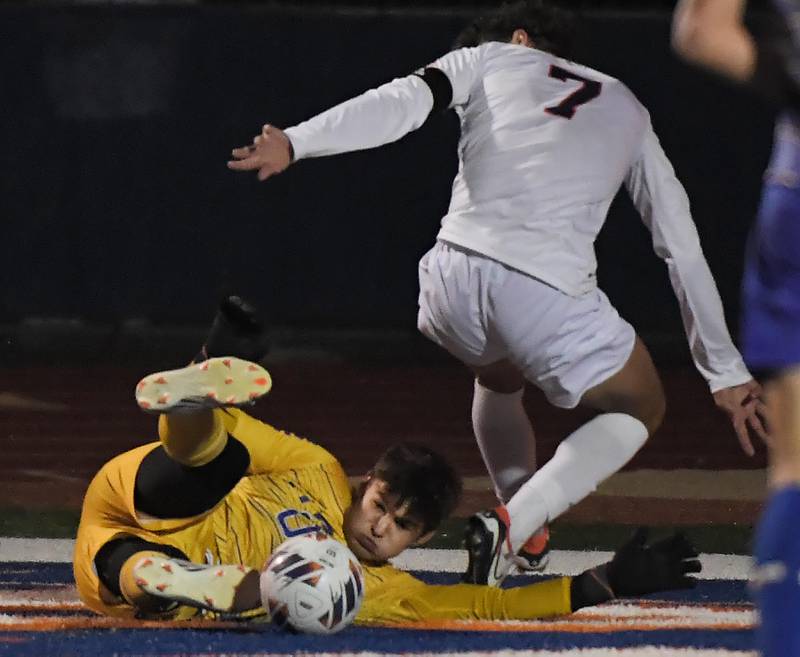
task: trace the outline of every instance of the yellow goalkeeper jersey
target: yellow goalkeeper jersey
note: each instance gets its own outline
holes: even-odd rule
[[[287,538],[321,530],[344,542],[343,517],[352,500],[348,478],[338,461],[323,447],[270,426],[236,410],[218,411],[228,433],[246,446],[252,459],[247,473],[217,505],[202,515],[187,519],[165,520],[148,517],[134,509],[135,476],[144,457],[161,443],[150,443],[122,454],[105,464],[93,479],[85,496],[74,556],[74,573],[81,599],[95,611],[115,616],[132,617],[135,609],[101,585],[93,564],[99,549],[109,541],[127,535],[178,548],[192,561],[203,563],[240,563],[261,570],[274,549]],[[439,619],[526,619],[570,613],[569,578],[560,578],[539,584],[506,590],[474,585],[430,585],[388,564],[380,566],[365,565],[365,598],[356,620],[373,624]],[[182,609],[179,617],[190,617],[195,610]]]

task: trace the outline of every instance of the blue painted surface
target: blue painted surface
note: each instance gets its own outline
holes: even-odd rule
[[[458,632],[349,628],[338,635],[323,637],[284,634],[266,625],[241,631],[153,630],[117,630],[35,633],[19,633],[7,635],[24,639],[24,643],[0,644],[0,655],[18,655],[22,657],[45,655],[72,655],[76,657],[112,654],[127,657],[138,655],[160,655],[235,653],[273,653],[369,651],[382,652],[461,652],[509,649],[565,649],[577,647],[630,647],[653,645],[705,648],[752,649],[753,637],[750,631],[692,632],[683,631],[625,632],[605,634]]]

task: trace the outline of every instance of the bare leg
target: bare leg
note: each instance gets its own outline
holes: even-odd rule
[[[587,391],[581,400],[581,405],[608,413],[624,413],[637,419],[645,425],[651,436],[661,424],[665,415],[666,403],[662,384],[645,344],[637,337],[633,350],[624,367],[610,378]]]
[[[556,518],[571,506],[584,498],[609,476],[619,470],[641,447],[649,436],[661,423],[665,408],[663,389],[650,357],[643,343],[637,338],[634,348],[625,365],[618,373],[586,392],[581,404],[604,412],[574,432],[562,442],[551,460],[522,486],[506,506],[511,520],[510,544],[515,551],[542,525]]]

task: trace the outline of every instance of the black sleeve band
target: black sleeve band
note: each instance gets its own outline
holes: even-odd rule
[[[787,99],[787,95],[790,85],[790,81],[786,73],[784,57],[775,41],[757,41],[755,68],[749,86],[757,93],[774,104],[784,104]]]
[[[125,538],[115,539],[102,546],[95,557],[95,565],[99,579],[113,594],[120,596],[119,575],[122,567],[129,558],[138,552],[150,550],[164,553],[171,557],[188,560],[187,556],[180,550],[172,546],[152,543],[136,537],[130,536]]]
[[[212,508],[229,493],[245,473],[250,463],[249,453],[245,446],[233,437],[229,436],[226,446],[217,457],[206,465],[195,467],[185,466],[171,459],[161,445],[150,452],[141,463],[135,479],[134,502],[136,509],[154,517],[163,519],[186,518],[198,515]]]
[[[583,607],[596,605],[614,599],[615,595],[608,583],[608,579],[605,564],[584,572],[573,578],[570,585],[571,603],[571,608],[573,612]]]
[[[431,113],[447,110],[450,106],[453,96],[452,86],[446,74],[439,69],[432,67],[427,67],[420,73],[414,73],[425,82],[430,89],[434,100]]]

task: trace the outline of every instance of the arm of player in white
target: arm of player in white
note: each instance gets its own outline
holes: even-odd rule
[[[285,131],[293,146],[295,158],[316,157],[372,148],[393,142],[421,126],[432,111],[465,103],[480,65],[480,48],[464,48],[447,54],[419,73],[395,80],[345,102]],[[446,78],[437,77],[437,72],[445,73]]]
[[[635,205],[651,233],[655,253],[666,262],[671,283],[680,306],[681,315],[693,359],[698,370],[708,382],[712,392],[749,381],[751,377],[731,339],[725,320],[721,299],[701,247],[697,230],[691,215],[688,197],[648,120],[639,157],[629,171],[625,183]]]
[[[295,161],[306,157],[318,157],[372,148],[393,142],[421,126],[428,116],[433,106],[433,96],[427,84],[419,76],[412,75],[397,79],[361,94],[285,131],[294,148]]]
[[[729,416],[743,451],[750,456],[756,453],[749,433],[756,433],[765,443],[770,441],[763,424],[766,409],[760,400],[761,388],[748,371],[732,341],[726,325],[720,296],[701,248],[697,230],[691,216],[688,198],[661,146],[648,119],[639,156],[626,177],[626,186],[645,223],[651,232],[655,251],[666,262],[671,283],[679,303],[682,319],[695,365],[708,382],[716,405]]]
[[[372,148],[393,142],[421,126],[433,110],[448,108],[466,101],[480,66],[480,48],[466,48],[449,53],[418,73],[389,82],[342,103],[284,131],[267,125],[253,141],[252,146],[235,149],[229,167],[235,170],[258,170],[261,181],[284,170],[292,161]]]

